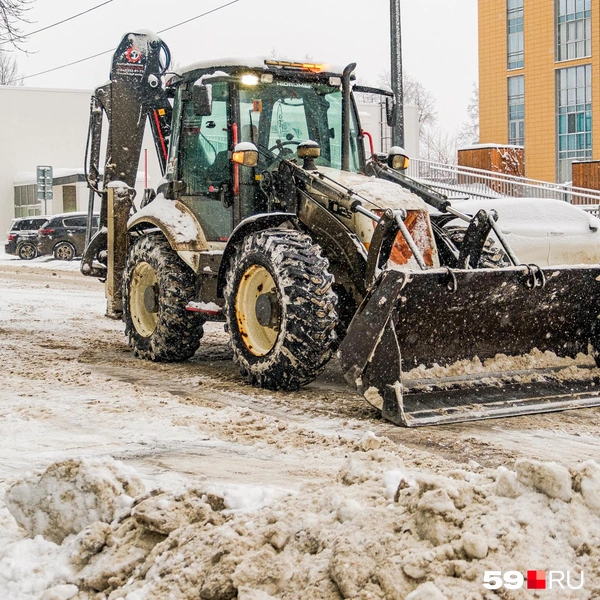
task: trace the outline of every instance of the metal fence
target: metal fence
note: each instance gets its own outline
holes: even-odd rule
[[[600,191],[573,187],[567,184],[557,184],[467,167],[432,162],[420,159],[411,159],[407,175],[417,180],[425,182],[451,198],[477,197],[482,198],[514,197],[531,198],[544,198],[560,200],[577,205],[581,208],[593,214],[598,215],[600,202]]]

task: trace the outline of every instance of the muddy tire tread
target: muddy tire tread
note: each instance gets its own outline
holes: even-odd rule
[[[337,297],[333,290],[334,279],[328,269],[329,263],[309,236],[294,230],[274,230],[264,231],[247,236],[237,249],[230,264],[225,289],[225,309],[235,362],[239,365],[241,374],[254,386],[275,390],[295,390],[315,379],[323,370],[332,355],[336,340],[335,328],[338,320],[336,311]],[[274,347],[269,353],[261,357],[254,356],[247,349],[238,330],[235,308],[235,294],[240,277],[257,260],[269,270],[280,293],[290,299],[282,309],[281,329]]]
[[[488,237],[484,245],[482,253],[479,262],[478,268],[498,268],[512,265],[511,264],[503,248],[499,246],[494,239]],[[466,228],[458,226],[445,226],[444,230],[448,236],[457,247],[460,248],[464,239]]]
[[[204,321],[200,315],[186,311],[185,307],[188,301],[195,297],[195,276],[192,270],[182,261],[163,236],[159,234],[149,234],[135,240],[130,248],[123,280],[123,319],[125,323],[125,331],[134,354],[143,359],[159,362],[169,362],[186,360],[193,356],[199,346],[203,333],[203,325]],[[159,283],[158,306],[158,321],[156,329],[150,337],[143,337],[137,332],[130,313],[129,298],[131,276],[138,262],[146,262],[152,266],[158,278]]]

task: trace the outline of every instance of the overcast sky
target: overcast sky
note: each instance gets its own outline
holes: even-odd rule
[[[358,63],[356,75],[367,84],[376,85],[381,75],[389,70],[389,0],[304,0],[300,3],[281,0],[239,0],[222,9],[161,34],[179,66],[213,57],[269,55],[274,51],[279,55],[300,59],[309,55],[314,60],[337,64]],[[477,80],[477,0],[402,0],[402,38],[404,69],[431,91],[437,101],[439,123],[452,133],[466,120],[466,108]],[[148,29],[156,32],[228,3],[233,0],[114,0],[80,17],[31,36],[26,46],[30,56],[16,53],[20,74],[30,75],[78,60],[116,47],[125,32]],[[91,89],[107,80],[111,54],[106,54],[79,64],[24,80],[27,86]],[[35,0],[28,14],[29,24],[22,26],[24,32],[34,31],[101,4],[107,0]]]

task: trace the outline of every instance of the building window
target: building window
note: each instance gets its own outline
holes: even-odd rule
[[[557,177],[559,182],[569,181],[571,177],[571,163],[575,160],[592,158],[592,118],[591,65],[580,66],[557,70],[557,138],[558,154]]]
[[[32,185],[14,186],[14,211],[15,217],[24,217],[41,215],[41,204],[37,197],[37,185]]]
[[[76,185],[65,185],[62,187],[63,197],[63,212],[73,212],[77,211],[77,204]]]
[[[591,0],[556,0],[556,57],[558,61],[570,60],[591,55]]]
[[[508,70],[524,67],[524,0],[507,0],[507,26]]]
[[[508,77],[508,121],[509,125],[508,140],[508,144],[524,146],[524,122],[525,114],[524,91],[524,76]]]

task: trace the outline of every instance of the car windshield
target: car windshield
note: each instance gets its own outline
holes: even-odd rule
[[[321,148],[321,157],[315,162],[319,165],[342,169],[342,93],[339,88],[321,84],[275,82],[241,87],[240,93],[241,141],[249,141],[278,154],[293,155],[299,143],[309,140],[317,142]],[[352,115],[350,137],[350,171],[358,172],[360,163],[358,152],[358,130],[354,114]]]

